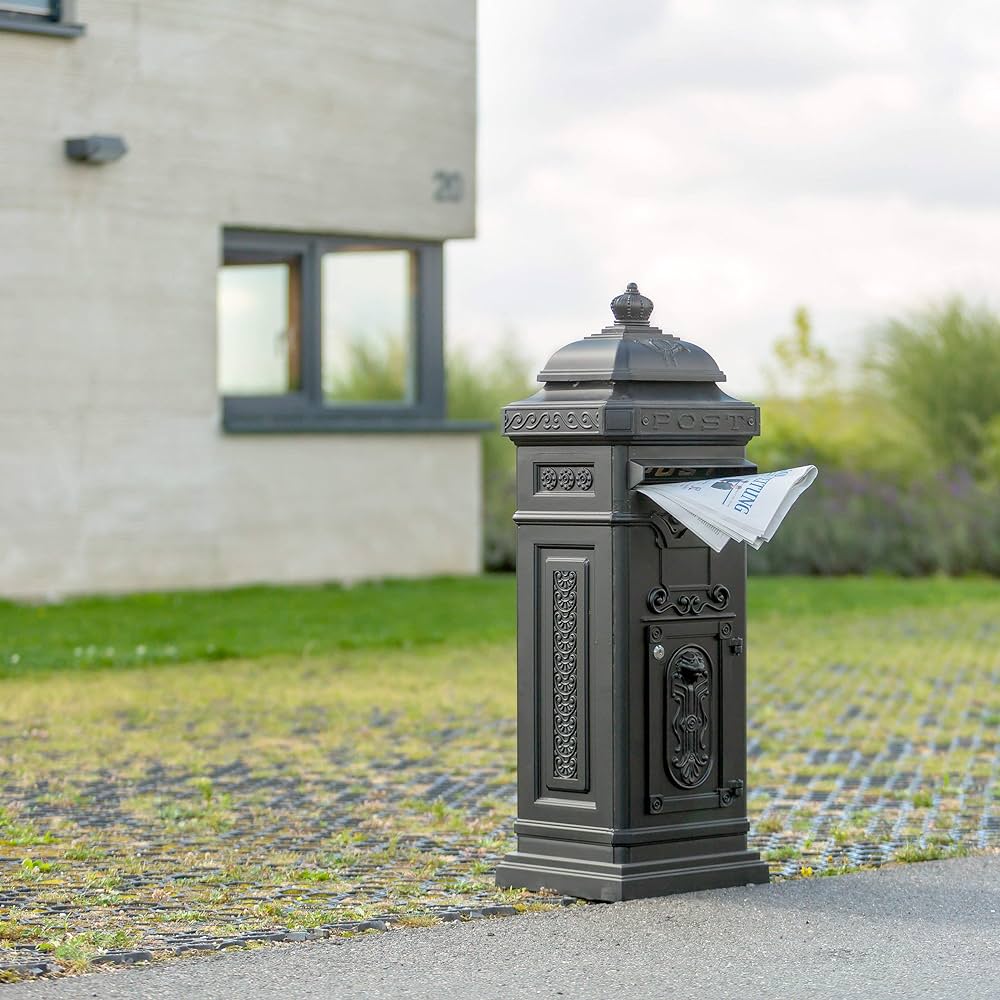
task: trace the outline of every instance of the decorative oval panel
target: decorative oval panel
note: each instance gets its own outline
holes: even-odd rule
[[[672,780],[681,788],[694,788],[704,782],[712,770],[714,762],[712,731],[713,676],[711,663],[706,653],[698,646],[688,645],[680,648],[672,656],[666,668],[666,693],[665,706],[669,724],[665,726],[667,770]]]

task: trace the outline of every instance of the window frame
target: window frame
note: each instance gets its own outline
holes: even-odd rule
[[[273,395],[221,395],[223,429],[229,432],[400,431],[440,429],[445,420],[443,325],[443,244],[439,242],[362,236],[302,234],[226,227],[223,231],[220,267],[232,258],[245,260],[258,253],[301,257],[300,286],[301,290],[299,343],[300,363],[300,389]],[[411,367],[412,398],[398,402],[338,402],[325,399],[322,383],[322,259],[324,254],[359,249],[411,251],[414,255],[416,276]]]
[[[76,22],[76,0],[50,0],[48,14],[30,10],[17,10],[17,6],[26,6],[13,0],[6,6],[0,1],[0,30],[37,34],[66,38],[75,38],[85,33],[85,25]]]

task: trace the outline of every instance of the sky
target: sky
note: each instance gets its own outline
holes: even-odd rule
[[[955,293],[1000,308],[1000,5],[966,0],[835,0],[678,0],[479,0],[478,237],[447,246],[448,339],[481,357],[502,340],[516,340],[535,372],[560,345],[597,331],[610,320],[608,301],[632,280],[655,301],[654,324],[708,349],[729,376],[729,391],[757,392],[773,341],[790,330],[793,311],[800,304],[810,309],[817,338],[848,366],[859,356],[879,323]]]

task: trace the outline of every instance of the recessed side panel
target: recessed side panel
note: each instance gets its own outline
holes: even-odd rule
[[[608,449],[590,446],[534,447],[523,446],[518,449],[518,514],[523,519],[548,521],[554,523],[576,516],[610,511],[612,502],[612,473]]]
[[[540,549],[539,556],[537,689],[539,693],[538,744],[536,751],[540,796],[549,791],[587,792],[590,786],[588,725],[589,705],[589,673],[590,571],[593,553],[589,550]]]

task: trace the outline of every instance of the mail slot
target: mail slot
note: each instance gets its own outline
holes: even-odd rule
[[[745,460],[739,463],[723,466],[712,463],[694,463],[686,465],[663,464],[652,461],[642,461],[630,460],[628,464],[628,485],[631,489],[641,485],[689,480],[719,478],[727,476],[739,476],[751,474],[757,471],[757,467],[752,463]]]

